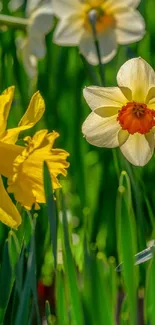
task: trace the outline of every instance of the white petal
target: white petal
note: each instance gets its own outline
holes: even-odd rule
[[[39,37],[44,36],[48,33],[49,33],[52,28],[53,24],[53,14],[52,7],[50,7],[42,6],[42,7],[38,9],[32,14],[30,19],[30,23],[28,27],[28,32],[33,38],[33,36],[37,36]]]
[[[38,8],[40,8],[41,9],[46,7],[51,13],[52,5],[52,0],[27,0],[26,9],[26,16],[28,17]]]
[[[112,115],[117,114],[118,110],[127,103],[127,100],[120,89],[117,87],[105,87],[89,86],[91,87],[87,87],[83,90],[83,94],[86,101],[92,110],[96,110],[94,112],[103,117],[107,117]]]
[[[77,0],[52,0],[52,6],[54,14],[60,18],[63,18],[77,13],[77,11],[81,12],[81,8],[82,4]]]
[[[127,44],[132,43],[141,39],[142,39],[145,33],[145,22],[143,18],[138,11],[132,11],[130,12],[125,12],[115,15],[117,27],[116,29],[117,41],[120,44]]]
[[[73,15],[67,19],[63,19],[63,20],[59,22],[54,33],[54,39],[53,37],[54,43],[55,43],[59,45],[66,45],[70,46],[74,45],[78,45],[80,41],[82,35],[84,31],[83,28],[83,18]]]
[[[118,0],[120,1],[112,0],[107,0],[103,5],[104,10],[105,10],[110,14],[115,14],[117,13],[131,11],[131,9],[137,8],[141,0]]]
[[[29,17],[32,12],[39,6],[42,0],[27,0],[26,7],[26,15]]]
[[[112,60],[112,58],[116,55],[117,47],[116,38],[115,34],[113,30],[108,30],[108,31],[102,34],[98,35],[99,44],[101,56],[101,60],[103,64],[108,62]],[[92,34],[85,32],[80,42],[80,53],[83,54],[83,55],[89,63],[93,65],[97,65],[99,63],[98,58],[96,51],[96,49],[92,35]]]
[[[150,133],[147,137],[147,139],[146,140],[146,136],[138,133],[133,134],[135,135],[130,135],[126,142],[120,147],[121,152],[123,153],[127,160],[136,166],[144,166],[151,158],[153,154],[154,150],[154,143],[155,145],[153,133]]]
[[[37,74],[37,62],[36,57],[30,54],[28,44],[26,41],[25,44],[24,43],[22,51],[23,53],[23,60],[24,66],[26,71],[29,76],[30,77],[32,78],[36,76]]]
[[[82,129],[82,131],[84,135],[89,143],[96,146],[101,147],[113,148],[118,146],[119,145],[117,136],[120,129],[120,125],[117,121],[117,115],[113,116],[109,118],[102,118],[93,112],[88,116],[88,117],[83,124]]]
[[[122,87],[127,87],[131,89],[132,93],[132,99],[135,101],[141,102],[145,102],[148,91],[154,84],[155,86],[155,73],[151,66],[144,60],[141,58],[135,58],[130,60],[129,60],[123,64],[123,65],[120,69],[117,75],[117,81],[119,86]]]
[[[137,8],[141,1],[142,0],[124,0],[126,1],[122,0],[121,1],[126,3],[126,5],[133,8]]]
[[[20,8],[23,4],[24,0],[10,0],[8,6],[11,11],[15,11]]]
[[[40,59],[44,57],[46,53],[46,48],[45,39],[40,37],[30,37],[30,34],[29,36],[28,42],[29,46],[29,52],[30,54],[35,56]]]

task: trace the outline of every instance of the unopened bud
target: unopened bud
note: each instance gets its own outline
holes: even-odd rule
[[[88,16],[89,20],[92,25],[95,25],[97,20],[97,16],[98,14],[97,10],[93,9],[89,11]]]

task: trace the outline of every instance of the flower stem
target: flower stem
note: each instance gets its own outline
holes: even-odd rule
[[[0,14],[0,25],[6,26],[14,28],[23,29],[25,30],[29,22],[29,20],[25,18],[15,17],[7,15]]]
[[[96,48],[96,52],[98,57],[99,65],[99,73],[101,81],[101,85],[104,85],[104,75],[103,68],[101,60],[101,56],[99,43],[97,35],[96,26],[97,13],[96,10],[93,10],[90,12],[89,19],[92,29],[93,34],[94,42]]]

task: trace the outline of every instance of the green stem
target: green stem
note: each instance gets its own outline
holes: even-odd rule
[[[2,25],[14,28],[23,29],[25,30],[26,29],[28,24],[29,24],[29,19],[17,17],[15,17],[7,15],[0,14],[0,25]]]
[[[97,12],[95,16],[95,9],[93,13],[92,12],[92,17],[90,14],[89,19],[92,29],[94,41],[95,46],[98,59],[99,63],[99,73],[101,81],[101,84],[103,87],[104,83],[104,73],[102,64],[101,60],[101,56],[99,43],[97,35],[96,26],[96,22]]]

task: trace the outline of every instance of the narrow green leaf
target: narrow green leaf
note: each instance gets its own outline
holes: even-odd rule
[[[67,285],[69,294],[70,305],[71,321],[72,325],[82,325],[84,324],[83,313],[82,307],[80,299],[79,288],[76,271],[75,263],[74,263],[69,240],[68,226],[66,212],[65,208],[63,195],[61,191],[61,198],[63,218],[63,246],[64,244],[63,251],[64,262],[65,272],[65,276],[67,281]]]
[[[53,195],[52,182],[51,177],[49,172],[48,167],[46,162],[44,162],[44,186],[46,199],[48,215],[49,219],[51,235],[51,239],[52,243],[53,251],[55,266],[56,268],[57,254],[57,220],[56,216],[55,205]]]
[[[49,301],[46,301],[45,306],[45,313],[46,317],[47,325],[54,325],[55,321],[55,320],[52,316],[50,306]]]
[[[8,241],[6,241],[3,250],[2,263],[0,271],[0,325],[2,325],[4,320],[5,315],[9,300],[12,291],[14,280],[14,273],[13,273],[11,265],[9,256]]]
[[[9,233],[8,241],[8,245],[10,261],[13,271],[17,263],[20,253],[20,245],[17,237],[14,231],[12,229]]]
[[[148,325],[149,323],[153,325],[155,324],[155,255],[154,253],[151,263],[150,261],[150,264],[147,273],[146,285],[145,302],[145,309],[144,307],[145,312],[144,313],[145,317],[145,321]],[[155,253],[155,251],[153,252]]]
[[[28,253],[28,257],[27,268],[26,277],[24,282],[24,286],[20,295],[20,301],[17,312],[15,321],[15,325],[27,325],[30,312],[30,307],[32,293],[34,295],[33,300],[34,298],[34,305],[36,305],[34,290],[34,285],[36,285],[35,281],[36,277],[36,273],[35,254],[35,248],[34,235],[34,231],[33,232],[29,249]],[[37,324],[40,325],[41,323],[40,317],[39,317],[37,313]],[[35,231],[35,222],[34,224],[34,229]]]
[[[118,242],[118,251],[121,262],[123,261],[123,271],[125,286],[127,294],[128,303],[130,318],[130,325],[137,325],[137,267],[134,266],[135,260],[135,254],[137,249],[136,244],[136,229],[133,211],[132,204],[131,193],[130,180],[126,172],[122,171],[120,178],[120,181],[118,191],[116,211],[116,219]]]
[[[57,270],[56,277],[56,313],[59,325],[68,325],[69,321],[68,317],[69,315],[69,311],[67,308],[67,304],[65,290],[65,278],[62,272],[62,271]]]

